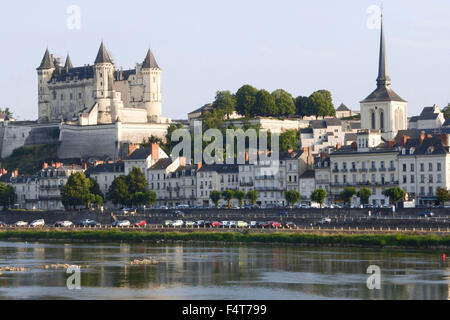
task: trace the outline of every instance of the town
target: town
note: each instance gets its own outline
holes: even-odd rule
[[[448,139],[450,132],[450,104],[441,110],[437,105],[424,107],[420,115],[407,118],[407,102],[393,91],[389,74],[384,31],[381,27],[379,65],[376,89],[361,102],[359,111],[352,110],[342,104],[335,110],[329,91],[320,90],[307,97],[294,98],[281,88],[271,94],[245,84],[235,95],[227,91],[218,92],[215,101],[189,113],[187,120],[174,120],[162,117],[161,70],[151,50],[133,70],[116,69],[103,41],[93,64],[74,68],[68,55],[64,65],[47,50],[38,69],[39,120],[35,121],[15,121],[9,108],[2,113],[0,130],[2,163],[0,180],[4,185],[3,207],[13,209],[44,210],[62,210],[66,207],[63,188],[74,174],[80,173],[94,183],[101,200],[87,202],[109,207],[133,205],[132,198],[114,197],[122,178],[137,169],[145,181],[144,190],[152,194],[133,204],[151,205],[155,208],[180,208],[223,207],[242,208],[249,205],[264,208],[293,206],[300,207],[362,207],[387,208],[400,201],[404,207],[446,206],[450,198],[450,152]],[[263,130],[280,136],[280,151],[276,160],[249,161],[249,155],[257,151],[245,145],[245,162],[232,164],[220,162],[211,164],[193,161],[192,157],[171,154],[174,146],[172,135],[177,130],[194,131],[194,123],[202,121],[204,128],[258,128],[258,134]],[[26,168],[27,173],[16,167],[21,152],[57,143],[55,155],[38,164],[41,168]]]

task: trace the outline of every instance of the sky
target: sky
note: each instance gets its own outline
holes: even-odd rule
[[[118,68],[134,68],[137,62],[142,62],[150,47],[163,73],[163,116],[184,120],[189,112],[213,101],[216,91],[227,90],[234,92],[245,83],[271,91],[281,88],[296,96],[307,96],[319,89],[331,90],[336,108],[343,102],[353,110],[359,110],[359,103],[376,88],[379,46],[378,11],[374,10],[382,3],[377,0],[317,0],[313,1],[293,0],[182,0],[157,0],[137,1],[98,0],[92,1],[43,0],[39,1],[9,1],[2,4],[0,26],[1,51],[0,108],[10,107],[18,120],[35,120],[37,116],[37,69],[47,46],[52,53],[64,58],[69,52],[74,66],[93,64],[101,41],[104,41]],[[416,115],[426,106],[436,104],[442,108],[450,102],[450,0],[385,0],[383,7],[389,69],[393,89],[408,102],[408,116]]]

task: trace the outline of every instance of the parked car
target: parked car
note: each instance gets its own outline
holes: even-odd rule
[[[434,213],[428,210],[423,212],[422,212],[417,215],[420,217],[433,217],[434,215]]]
[[[53,225],[56,227],[67,228],[65,227],[70,227],[74,224],[70,221],[58,221]]]
[[[235,221],[230,221],[229,223],[229,227],[234,228],[238,227],[237,226],[237,222]]]
[[[168,210],[168,207],[163,205],[160,206],[154,209],[167,210]]]
[[[331,223],[331,219],[329,218],[323,218],[317,222],[320,224],[329,224]]]
[[[145,227],[147,226],[147,222],[145,220],[141,220],[139,221],[138,221],[135,223],[134,224],[135,227]]]
[[[0,221],[0,227],[5,227],[8,225],[4,223],[5,222]]]
[[[249,226],[252,228],[257,228],[257,224],[259,224],[255,221],[250,221]]]
[[[184,225],[184,221],[182,220],[177,220],[171,223],[172,228],[173,227],[182,227]]]
[[[296,224],[292,222],[285,222],[282,224],[284,228],[295,228],[296,226]]]
[[[28,222],[22,221],[17,221],[14,225],[14,226],[19,227],[21,227],[28,226]]]
[[[221,222],[217,221],[212,221],[211,223],[211,227],[217,228],[221,226]]]
[[[189,205],[187,204],[180,204],[176,206],[176,209],[189,209]]]
[[[41,227],[45,226],[45,222],[44,219],[39,219],[37,220],[36,220],[31,223],[30,222],[30,227]]]
[[[95,227],[100,225],[97,221],[89,219],[84,219],[84,220],[77,222],[76,225],[78,227]]]
[[[246,228],[248,227],[248,223],[244,221],[238,221],[237,223],[237,227],[240,228]]]
[[[220,226],[224,228],[230,227],[229,226],[230,222],[228,221],[221,221],[221,225]]]
[[[173,222],[172,220],[167,220],[164,222],[164,226],[171,226]]]
[[[282,226],[281,222],[279,222],[273,221],[271,227],[274,228],[281,228]]]
[[[115,227],[129,227],[131,226],[131,222],[128,220],[123,220],[121,221],[116,221],[112,223],[112,226]]]
[[[272,221],[265,221],[267,222],[262,222],[261,227],[264,228],[271,228],[272,226]]]
[[[205,221],[203,220],[199,220],[195,222],[194,226],[199,227],[204,227],[205,225]]]
[[[195,226],[195,222],[191,221],[185,221],[184,226],[187,227],[193,227]]]
[[[176,211],[174,211],[173,214],[175,217],[180,218],[184,217],[184,213],[178,210]]]

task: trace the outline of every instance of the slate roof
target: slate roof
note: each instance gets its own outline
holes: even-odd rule
[[[172,164],[172,159],[170,158],[161,158],[163,159],[159,159],[149,170],[163,170],[165,169]]]
[[[95,64],[102,63],[113,63],[108,52],[107,51],[104,45],[103,40],[102,42],[98,52],[97,56],[95,60]]]
[[[300,177],[299,179],[306,179],[315,178],[315,171],[313,170],[306,170]]]
[[[373,102],[398,101],[399,102],[407,102],[407,101],[403,99],[389,87],[385,86],[380,86],[382,87],[379,87],[363,100],[362,103]]]
[[[88,176],[92,174],[105,173],[113,173],[115,172],[120,173],[124,173],[124,165],[123,161],[118,163],[110,163],[100,164],[94,167],[91,167],[86,170],[85,174]]]
[[[142,147],[138,149],[137,149],[126,158],[125,160],[143,160],[148,158],[151,154],[151,148],[149,147]]]
[[[347,106],[342,103],[336,110],[337,111],[351,111]]]
[[[143,63],[142,68],[159,68],[159,67],[153,54],[150,49],[149,49],[147,53],[146,57]]]
[[[50,69],[55,67],[51,56],[49,52],[48,47],[45,52],[44,56],[39,67],[38,66],[38,70],[46,69]]]

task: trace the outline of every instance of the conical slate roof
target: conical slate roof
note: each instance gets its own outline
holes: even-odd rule
[[[389,75],[388,69],[386,49],[383,22],[383,15],[381,18],[381,27],[380,44],[379,63],[379,67],[377,81],[377,89],[370,94],[367,98],[362,101],[362,103],[369,102],[377,102],[392,101],[407,102],[402,98],[390,88],[391,83],[391,79]]]
[[[50,69],[55,67],[48,49],[48,47],[45,52],[44,56],[39,67],[38,66],[38,70],[45,69]]]
[[[143,63],[142,68],[159,68],[159,67],[153,54],[150,49],[149,49],[147,53],[146,57]]]
[[[72,68],[73,68],[73,66],[69,55],[67,55],[67,56],[64,68],[67,70],[68,70]]]
[[[104,45],[103,40],[102,42],[98,52],[95,62],[95,64],[102,63],[111,63],[112,65],[112,61]]]

